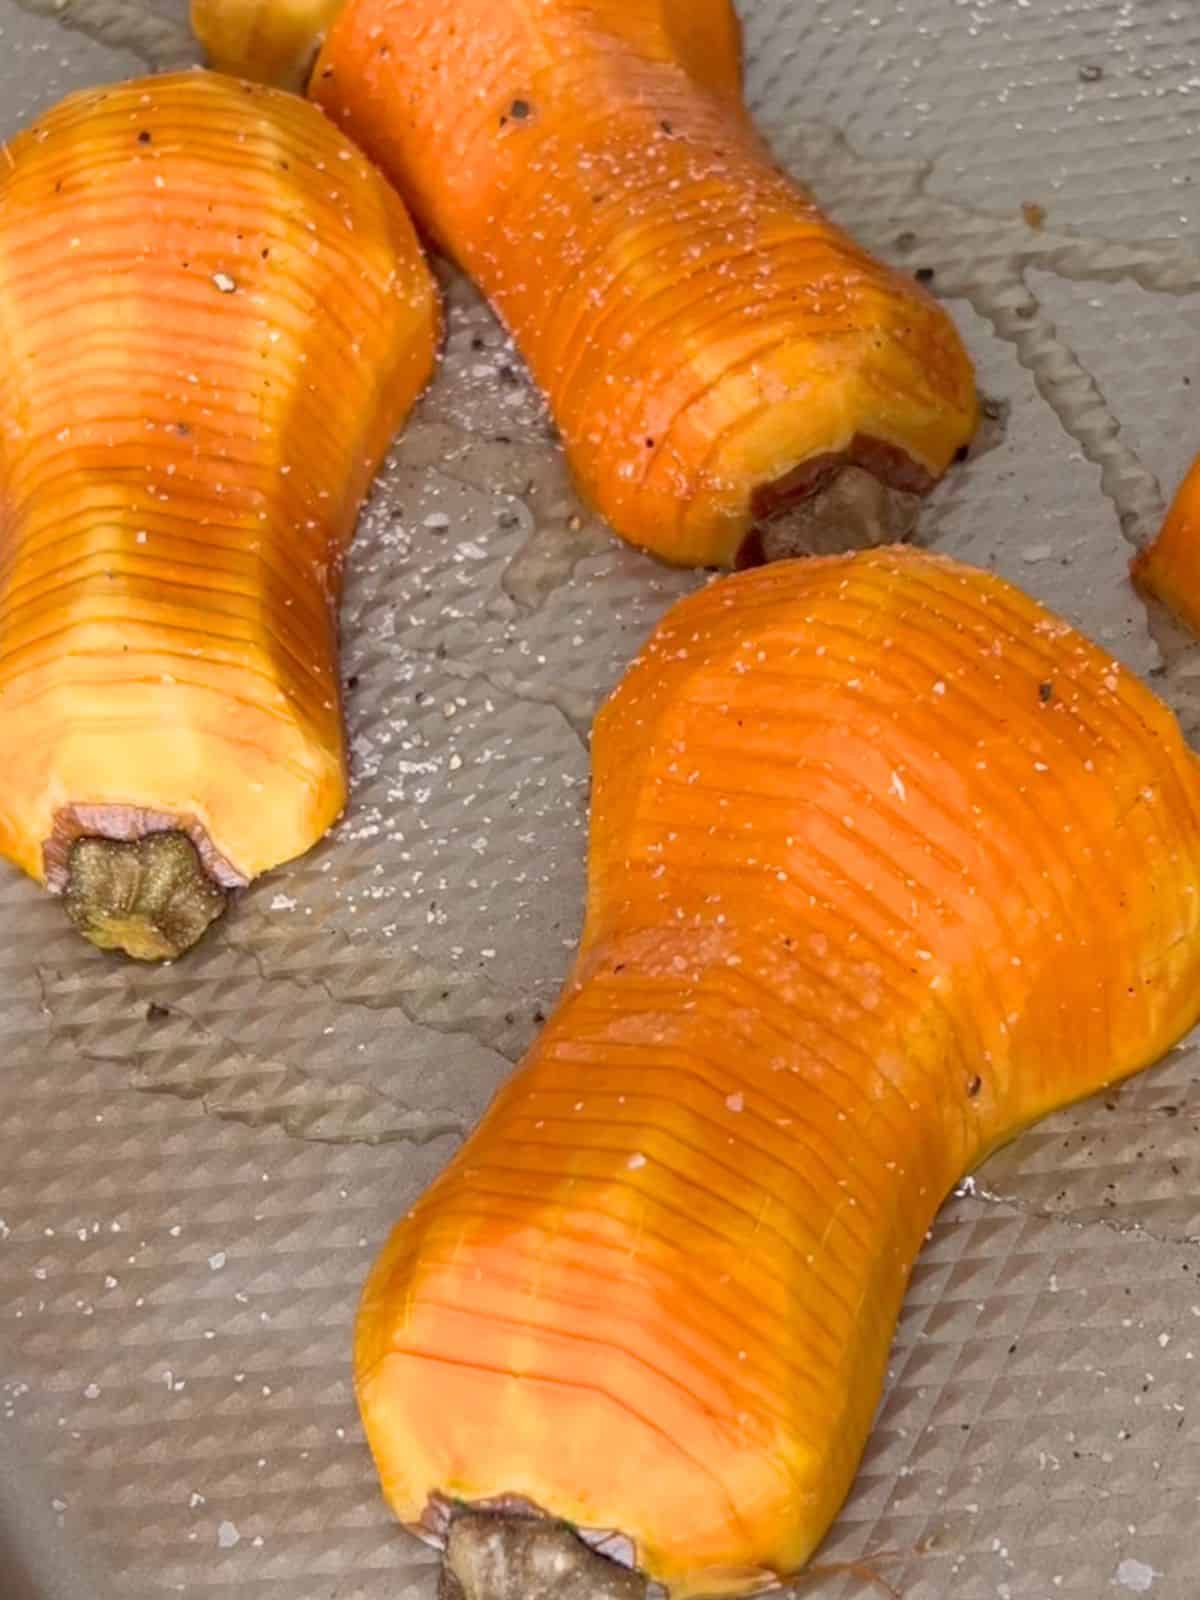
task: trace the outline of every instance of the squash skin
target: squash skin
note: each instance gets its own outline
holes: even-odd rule
[[[218,71],[290,89],[301,90],[325,32],[343,0],[190,0],[189,14],[192,31],[205,48],[209,65]]]
[[[878,263],[822,215],[811,198],[775,166],[741,103],[739,26],[728,0],[550,0],[349,0],[329,31],[309,91],[381,163],[436,241],[480,284],[511,331],[548,400],[581,491],[623,537],[675,564],[730,566],[763,523],[817,490],[846,463],[858,463],[903,492],[926,492],[973,436],[978,412],[971,366],[949,317],[918,284]]]
[[[1200,1005],[1200,771],[1168,709],[1102,651],[999,578],[897,547],[855,557],[775,564],[710,586],[672,609],[596,721],[588,915],[577,963],[556,1012],[475,1133],[392,1235],[366,1286],[355,1340],[358,1399],[387,1498],[403,1521],[417,1525],[434,1494],[475,1502],[516,1495],[580,1526],[617,1530],[634,1541],[642,1567],[678,1595],[747,1591],[796,1572],[812,1556],[847,1493],[869,1431],[905,1286],[925,1234],[953,1182],[1035,1119],[1153,1062],[1194,1023]]]
[[[182,73],[73,94],[10,143],[0,168],[0,854],[61,891],[70,848],[80,835],[131,840],[173,828],[193,838],[215,882],[233,886],[310,849],[341,812],[347,794],[335,623],[343,563],[361,500],[388,444],[433,370],[439,321],[435,286],[404,208],[366,159],[311,106],[289,95],[210,74]]]
[[[1131,564],[1131,575],[1136,587],[1144,594],[1161,602],[1193,633],[1200,635],[1200,461],[1198,457],[1179,487],[1157,537],[1135,556]]]

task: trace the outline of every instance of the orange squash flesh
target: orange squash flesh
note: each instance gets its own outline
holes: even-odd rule
[[[1161,530],[1153,542],[1138,553],[1131,565],[1131,573],[1136,586],[1144,593],[1162,602],[1193,632],[1200,634],[1200,461],[1198,457],[1180,486]]]
[[[918,285],[869,257],[774,165],[740,101],[740,32],[729,0],[543,0],[348,0],[331,27],[309,90],[382,164],[435,238],[482,287],[513,334],[551,406],[580,488],[620,534],[674,563],[732,565],[766,520],[812,492],[847,463],[858,463],[902,491],[923,492],[939,477],[975,431],[976,400],[970,364],[950,319]]]
[[[190,0],[191,29],[205,48],[209,65],[219,71],[259,81],[297,89],[302,88],[323,34],[344,0]]]
[[[342,562],[370,476],[432,369],[439,322],[435,288],[405,210],[380,176],[318,110],[295,97],[213,75],[186,73],[74,94],[9,144],[0,168],[0,854],[57,890],[66,887],[71,845],[80,835],[128,840],[174,828],[192,838],[218,884],[236,885],[310,848],[337,817],[347,797],[335,631]]]
[[[516,1495],[571,1523],[628,1535],[646,1572],[680,1595],[746,1590],[797,1571],[813,1554],[846,1495],[868,1434],[910,1268],[939,1205],[957,1178],[1035,1119],[1154,1061],[1193,1024],[1200,1009],[1200,771],[1169,711],[1104,652],[997,577],[895,547],[866,555],[773,565],[709,586],[671,611],[596,722],[588,917],[576,968],[555,1014],[472,1138],[392,1235],[367,1284],[356,1335],[357,1394],[386,1495],[402,1520],[416,1525],[435,1494],[470,1502]]]

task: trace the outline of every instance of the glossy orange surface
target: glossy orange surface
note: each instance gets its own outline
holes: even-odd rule
[[[361,1412],[390,1503],[413,1523],[434,1491],[469,1500],[514,1493],[578,1524],[625,1532],[649,1572],[681,1595],[750,1588],[809,1560],[846,1495],[867,1438],[902,1297],[927,1228],[954,1181],[1035,1119],[1156,1060],[1200,1012],[1200,770],[1169,711],[1104,652],[1000,579],[925,554],[893,548],[857,557],[779,564],[708,586],[671,611],[596,722],[588,918],[577,965],[556,1013],[473,1137],[394,1233],[367,1286],[356,1341]]]
[[[971,367],[950,319],[911,278],[882,266],[821,214],[811,198],[775,166],[741,104],[739,26],[728,0],[546,0],[350,0],[332,26],[309,90],[379,161],[436,239],[480,284],[511,331],[549,401],[580,489],[623,536],[675,563],[732,564],[758,517],[842,458],[859,459],[904,488],[923,489],[941,474],[975,430],[976,404]]]
[[[146,812],[191,826],[235,874],[246,879],[309,848],[338,815],[346,795],[335,623],[342,563],[370,476],[433,366],[438,317],[434,285],[403,207],[370,165],[313,107],[290,95],[191,72],[83,92],[64,101],[6,147],[0,163],[0,853],[42,878],[44,845],[73,807],[94,818]]]
[[[194,33],[205,47],[209,65],[218,70],[262,82],[301,88],[319,41],[343,0],[190,0],[190,21]]]
[[[1132,577],[1138,588],[1162,602],[1193,632],[1200,634],[1200,459],[1196,460],[1180,486],[1157,538],[1136,556],[1131,566]]]

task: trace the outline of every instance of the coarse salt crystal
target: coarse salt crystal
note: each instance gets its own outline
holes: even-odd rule
[[[1158,1574],[1153,1568],[1140,1560],[1126,1559],[1121,1561],[1117,1569],[1116,1577],[1119,1584],[1137,1593],[1147,1593],[1151,1589]]]

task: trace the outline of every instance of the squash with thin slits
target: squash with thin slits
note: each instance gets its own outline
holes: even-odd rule
[[[1138,553],[1131,564],[1131,573],[1135,584],[1143,593],[1163,602],[1193,633],[1200,634],[1200,461],[1198,457],[1180,485],[1162,526],[1154,540]]]
[[[357,1395],[388,1500],[407,1523],[419,1524],[431,1504],[517,1498],[577,1526],[624,1533],[645,1570],[680,1596],[744,1590],[797,1571],[812,1556],[850,1486],[880,1394],[887,1354],[913,1260],[942,1200],[959,1177],[1037,1118],[1153,1062],[1193,1024],[1200,1009],[1200,770],[1169,711],[1108,655],[998,577],[895,547],[855,557],[775,564],[711,585],[671,610],[596,722],[589,895],[583,945],[557,1011],[474,1135],[395,1231],[367,1284],[356,1339]]]
[[[380,162],[433,236],[481,286],[513,334],[550,405],[581,490],[620,534],[672,562],[721,566],[752,556],[775,523],[849,466],[911,497],[928,489],[973,436],[977,404],[970,364],[949,317],[913,279],[884,267],[820,213],[813,200],[775,165],[742,104],[739,24],[726,0],[359,0],[348,0],[330,27],[309,90]]]
[[[152,959],[180,953],[222,909],[226,890],[310,848],[337,817],[347,796],[335,624],[342,565],[361,499],[384,451],[433,367],[438,320],[435,286],[403,206],[363,156],[313,107],[294,97],[213,75],[186,73],[74,94],[10,143],[0,164],[0,852],[65,897],[73,918],[94,941]]]

